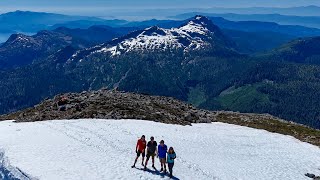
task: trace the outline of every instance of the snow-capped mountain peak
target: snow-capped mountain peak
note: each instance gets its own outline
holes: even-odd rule
[[[80,60],[84,58],[83,56],[99,53],[104,53],[109,54],[112,56],[116,56],[130,52],[138,52],[169,51],[173,51],[178,49],[187,52],[204,49],[214,46],[214,36],[219,35],[220,34],[215,32],[220,32],[219,28],[213,24],[211,20],[203,16],[198,15],[191,19],[186,23],[177,28],[166,29],[155,26],[150,27],[143,30],[135,31],[125,36],[115,39],[108,43],[98,46],[84,50],[86,52],[80,51],[73,55],[71,60],[77,59]]]
[[[204,24],[202,25],[207,25],[211,23],[212,23],[212,21],[206,17],[205,16],[197,15],[196,15],[193,20],[190,21],[194,21],[195,23]]]
[[[23,34],[17,33],[19,34],[12,34],[9,38],[9,39],[4,43],[8,45],[9,44],[17,43],[17,42],[21,43],[25,43],[29,42],[32,38],[29,36]]]
[[[219,28],[218,27],[214,25],[212,21],[206,17],[204,16],[198,15],[196,16],[188,21],[188,22],[181,26],[180,27],[179,29],[188,30],[191,32],[202,34],[213,33],[219,30]]]

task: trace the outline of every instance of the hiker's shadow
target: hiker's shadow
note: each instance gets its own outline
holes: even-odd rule
[[[142,171],[147,172],[152,174],[161,176],[162,178],[169,177],[169,175],[167,174],[162,173],[155,169],[148,169],[144,170],[143,168],[135,168]],[[178,178],[173,176],[171,179],[174,180],[181,180]]]

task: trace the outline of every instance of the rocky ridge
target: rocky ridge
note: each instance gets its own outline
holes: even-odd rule
[[[136,119],[151,120],[159,122],[175,124],[188,125],[192,123],[209,123],[215,114],[212,112],[197,109],[192,106],[172,98],[157,96],[151,96],[132,93],[118,92],[120,91],[101,89],[103,90],[78,93],[70,93],[58,95],[52,99],[46,100],[32,108],[21,111],[2,117],[8,119],[14,119],[19,122],[38,121],[60,119],[78,119],[83,118],[106,119]],[[58,103],[62,97],[68,101],[65,105],[66,110],[59,110]]]

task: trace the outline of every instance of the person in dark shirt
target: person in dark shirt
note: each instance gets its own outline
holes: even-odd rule
[[[141,135],[143,136],[137,141],[137,143],[135,151],[137,155],[133,166],[131,167],[134,168],[137,161],[141,154],[142,154],[142,166],[144,166],[143,162],[144,162],[145,153],[146,145],[145,135]]]
[[[154,137],[151,137],[149,142],[147,144],[147,151],[146,160],[144,168],[145,170],[147,169],[147,165],[150,158],[151,156],[152,158],[152,167],[155,168],[154,163],[154,157],[156,156],[157,152],[157,143],[158,142],[154,141]]]

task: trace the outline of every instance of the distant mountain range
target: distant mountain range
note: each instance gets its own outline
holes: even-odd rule
[[[222,8],[220,7],[214,8],[202,9],[206,12],[211,13],[226,13],[245,14],[278,14],[296,16],[320,16],[320,7],[311,5],[312,6],[289,7],[285,8],[273,7],[259,7],[239,8]]]
[[[57,14],[22,11],[18,11],[0,15],[0,38],[1,42],[5,42],[8,37],[13,33],[21,32],[24,34],[35,34],[39,31],[44,30],[58,30],[62,33],[68,36],[86,41],[90,41],[91,44],[103,43],[134,30],[143,29],[155,25],[161,28],[178,28],[181,24],[185,23],[188,17],[183,20],[157,20],[155,19],[144,21],[107,20],[93,17],[77,16],[69,16]],[[234,41],[239,51],[243,53],[254,53],[269,50],[296,38],[318,36],[320,35],[320,29],[310,28],[301,26],[279,25],[271,22],[245,21],[236,22],[217,17],[210,17],[216,25],[220,27],[225,35]],[[0,61],[4,67],[3,60]]]
[[[38,12],[22,11],[14,11],[16,12],[11,12],[3,14],[0,15],[0,32],[3,33],[27,32],[36,32],[40,30],[45,30],[56,24],[61,23],[80,20],[94,21],[95,22],[103,21],[105,20],[94,17],[76,16],[71,16],[58,14]]]
[[[171,16],[176,16],[174,15],[192,12],[201,12],[201,14],[208,13],[225,14],[229,13],[238,14],[278,14],[292,16],[320,16],[320,7],[316,6],[299,6],[297,7],[280,8],[278,7],[260,7],[238,8],[228,8],[218,7],[196,8],[181,8],[177,7],[173,8],[168,8],[138,9],[128,9],[110,12],[111,13],[105,12],[104,15],[109,16],[117,17],[119,19],[140,20],[144,20],[152,18],[161,19],[166,19]]]
[[[5,34],[21,32],[31,33],[35,33],[41,30],[52,30],[60,27],[77,28],[88,28],[95,25],[105,25],[113,27],[147,27],[155,25],[162,27],[160,24],[164,25],[172,27],[176,27],[180,25],[182,21],[165,20],[161,20],[133,21],[117,20],[119,19],[108,20],[94,17],[78,16],[71,16],[58,14],[37,12],[21,11],[17,11],[13,12],[7,13],[0,15],[0,33]],[[282,24],[303,25],[301,26],[319,27],[320,17],[285,16],[274,14],[267,14],[263,15],[255,14],[251,15],[235,14],[215,14],[201,13],[195,12],[193,13],[188,13],[175,16],[177,18],[184,20],[196,15],[201,14],[211,17],[222,17],[228,19],[232,21],[250,21],[273,22]],[[306,29],[306,31],[310,31],[313,29]]]
[[[193,12],[189,13],[186,13],[175,16],[170,17],[176,19],[185,19],[192,16],[199,14],[212,17],[221,17],[231,21],[253,21],[268,22],[272,22],[277,23],[281,25],[298,25],[313,28],[320,28],[320,16],[293,16],[277,14],[243,14],[225,13],[223,14],[215,13]]]
[[[24,27],[27,28],[30,24],[33,28],[32,21],[38,24],[44,23],[43,26],[39,26],[38,28],[46,27],[50,29],[56,27],[50,34],[55,34],[56,36],[64,36],[73,39],[73,46],[75,41],[81,44],[82,47],[107,42],[114,38],[121,36],[138,29],[143,29],[147,27],[156,25],[160,28],[178,28],[184,23],[188,22],[188,20],[175,21],[173,20],[154,20],[130,22],[119,20],[104,20],[96,18],[86,17],[73,17],[56,14],[40,13],[26,12],[18,11],[13,13],[9,13],[1,15],[2,19],[6,19],[7,16],[12,22],[13,27],[15,20],[22,20],[24,22],[32,22]],[[253,53],[268,50],[280,46],[280,45],[296,38],[304,37],[319,36],[320,34],[320,30],[318,29],[308,28],[300,26],[289,26],[279,25],[275,23],[250,21],[246,21],[236,22],[217,17],[209,17],[213,22],[220,27],[223,34],[230,39],[234,41],[236,49],[243,53]],[[31,62],[40,55],[47,51],[45,47],[39,48],[37,52],[32,46],[19,45],[24,48],[18,48],[19,53],[9,50],[8,43],[6,43],[0,46],[0,54],[3,58],[0,61],[0,69],[14,67],[17,65],[27,64]],[[36,44],[47,44],[42,41],[48,41],[43,39],[36,34],[33,39]],[[51,26],[44,24],[65,21],[64,23]],[[59,45],[60,48],[71,43],[67,42]],[[79,29],[86,26],[93,25],[87,29]],[[73,20],[82,18],[87,19],[88,20],[83,20],[73,21]],[[57,48],[49,48],[50,53]],[[94,25],[95,24],[108,24],[112,26],[104,25]],[[73,29],[68,27],[77,27]],[[60,26],[58,25],[63,25],[66,27]],[[8,19],[5,21],[10,22]]]
[[[320,97],[320,71],[318,51],[319,37],[310,37],[294,40],[266,53],[250,54],[243,54],[244,49],[249,49],[260,44],[268,44],[270,40],[282,37],[282,33],[273,31],[266,22],[264,28],[246,22],[239,25],[235,22],[219,20],[232,27],[240,29],[222,29],[207,17],[198,15],[186,20],[180,21],[159,21],[160,26],[153,26],[141,29],[144,25],[138,25],[132,28],[97,26],[87,29],[76,29],[60,28],[50,31],[42,31],[33,36],[13,35],[1,46],[3,59],[6,64],[18,62],[9,69],[0,69],[0,113],[5,113],[32,106],[46,98],[65,92],[80,92],[86,90],[95,90],[104,87],[111,89],[115,88],[126,91],[174,97],[192,104],[201,108],[219,110],[228,110],[244,112],[267,113],[320,129],[319,113]],[[104,39],[104,43],[99,43],[99,36]],[[247,26],[248,31],[238,30]],[[273,25],[281,29],[287,26]],[[30,53],[37,55],[29,58]]]

